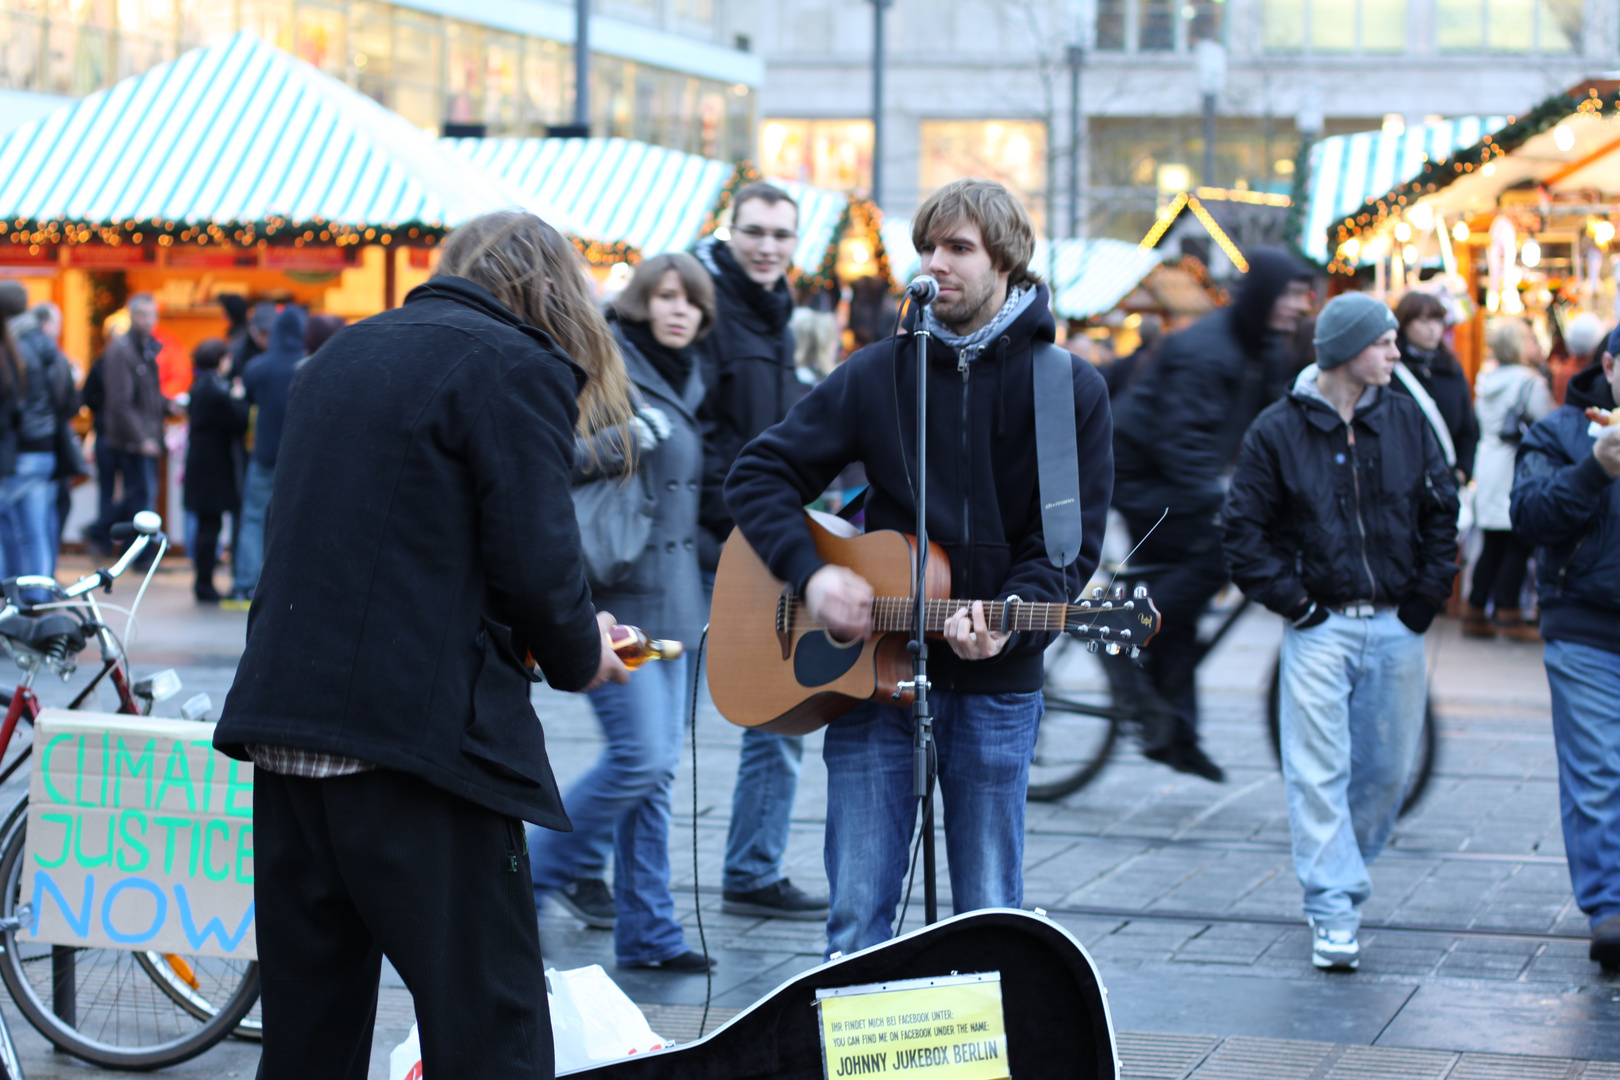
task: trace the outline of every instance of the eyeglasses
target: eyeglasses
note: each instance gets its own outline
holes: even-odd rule
[[[735,232],[755,243],[769,238],[779,243],[790,243],[796,240],[796,232],[787,230],[767,230],[757,226],[750,226],[737,229]]]

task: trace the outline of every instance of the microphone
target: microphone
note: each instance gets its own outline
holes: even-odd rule
[[[912,280],[907,287],[907,294],[915,300],[918,305],[926,306],[934,302],[939,293],[939,285],[936,279],[929,275],[920,275]]]

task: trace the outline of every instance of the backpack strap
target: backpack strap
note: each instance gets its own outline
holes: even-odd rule
[[[1036,446],[1042,522],[1047,556],[1055,567],[1065,568],[1078,557],[1084,532],[1079,492],[1077,438],[1073,379],[1075,356],[1053,343],[1035,342],[1033,346],[1033,381]]]

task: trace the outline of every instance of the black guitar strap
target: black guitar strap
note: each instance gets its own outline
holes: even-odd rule
[[[1046,552],[1054,567],[1065,568],[1078,557],[1084,532],[1079,493],[1077,439],[1073,381],[1074,355],[1053,343],[1035,342],[1033,346],[1033,387],[1038,474]]]

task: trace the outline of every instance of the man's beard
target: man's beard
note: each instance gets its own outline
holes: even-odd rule
[[[933,309],[934,316],[953,332],[965,333],[973,322],[987,319],[995,313],[984,310],[993,298],[995,287],[995,279],[993,276],[982,282],[964,281],[961,298],[949,303],[936,300]]]

